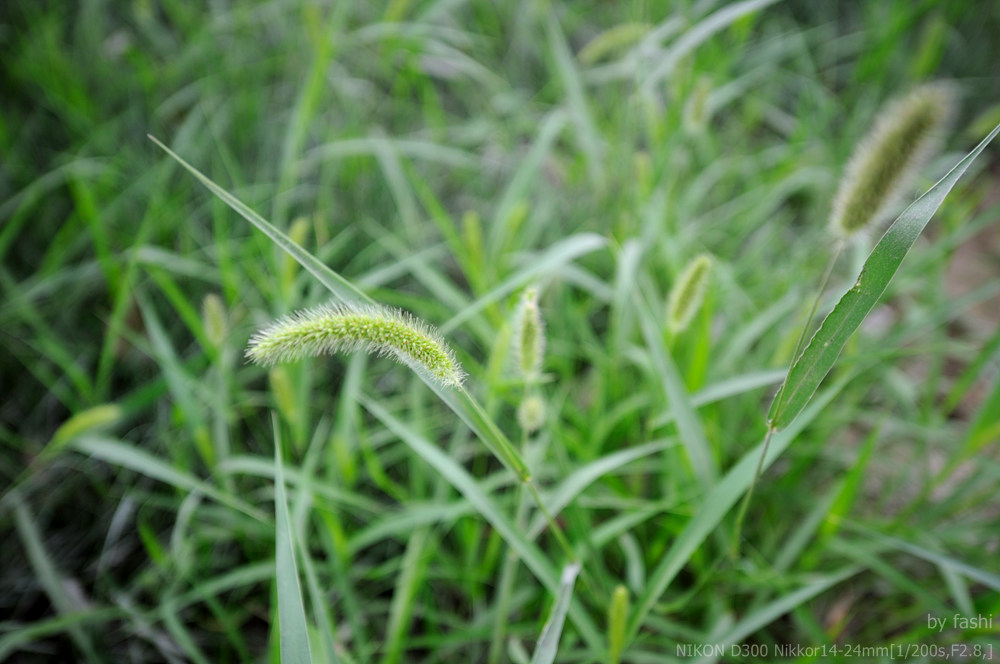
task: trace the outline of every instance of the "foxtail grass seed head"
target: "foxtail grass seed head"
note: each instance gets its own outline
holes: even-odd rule
[[[215,349],[222,346],[227,336],[228,318],[225,306],[221,297],[213,293],[208,293],[202,301],[202,322],[206,337]]]
[[[686,131],[692,134],[697,134],[704,130],[707,125],[709,117],[708,101],[712,88],[711,80],[706,77],[701,77],[697,82],[694,89],[688,97],[684,107],[683,121]]]
[[[682,332],[686,329],[702,304],[709,280],[712,264],[712,258],[707,254],[701,254],[688,263],[671,289],[668,300],[667,319],[667,324],[670,331],[675,334]]]
[[[546,415],[546,408],[544,400],[540,397],[533,395],[525,398],[519,406],[517,413],[518,422],[521,427],[527,434],[531,434],[537,431],[544,424]]]
[[[540,374],[544,353],[545,337],[544,328],[537,301],[537,289],[529,288],[523,294],[516,314],[514,334],[515,354],[518,369],[524,378],[530,381],[536,379]]]
[[[393,357],[417,372],[430,377],[443,386],[454,387],[460,386],[464,375],[458,362],[439,334],[423,322],[402,311],[374,305],[334,304],[294,313],[274,323],[251,338],[246,355],[253,362],[267,366],[322,354],[341,352],[364,352]]]
[[[876,224],[896,202],[914,175],[937,150],[957,104],[957,96],[952,85],[945,83],[929,83],[921,86],[887,105],[866,138],[858,144],[847,166],[834,202],[830,222],[833,233],[843,239],[850,239]]]

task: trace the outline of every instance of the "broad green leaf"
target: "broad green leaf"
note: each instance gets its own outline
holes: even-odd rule
[[[887,287],[908,251],[949,192],[975,159],[1000,131],[999,124],[978,146],[967,155],[946,175],[912,204],[896,219],[868,257],[857,281],[826,318],[801,355],[793,364],[783,385],[774,398],[768,418],[770,427],[779,431],[790,424],[810,400],[821,382],[832,368],[848,340],[859,327]]]

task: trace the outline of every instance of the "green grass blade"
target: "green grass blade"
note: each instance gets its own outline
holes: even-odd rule
[[[142,317],[151,345],[152,354],[159,366],[171,394],[183,411],[186,425],[194,441],[203,440],[199,433],[205,429],[204,396],[200,394],[201,384],[187,374],[166,330],[154,310],[143,296],[137,294],[135,300]],[[208,445],[198,445],[199,452],[208,467],[213,468],[218,459],[214,458],[214,450]]]
[[[447,334],[480,311],[542,275],[561,267],[582,256],[607,246],[607,239],[593,233],[580,233],[564,239],[554,244],[541,254],[532,259],[524,269],[520,270],[451,318],[438,329],[443,334]]]
[[[859,327],[887,287],[913,243],[959,179],[975,159],[1000,131],[1000,124],[946,175],[912,204],[896,219],[868,257],[856,283],[844,296],[824,321],[801,355],[793,364],[783,386],[775,396],[768,417],[770,426],[777,431],[788,426],[803,409],[836,361],[847,341]]]
[[[310,556],[306,555],[302,557],[303,572],[305,576],[312,608],[314,619],[320,625],[319,630],[320,636],[319,647],[322,653],[321,660],[333,664],[339,664],[340,660],[334,640],[336,631],[329,607],[325,600],[326,594],[325,590],[320,584],[314,565]]]
[[[550,48],[555,64],[555,71],[566,95],[566,102],[571,111],[576,130],[575,137],[583,151],[591,184],[599,190],[603,188],[605,182],[600,137],[589,108],[581,79],[555,10],[551,5],[546,16],[545,26]]]
[[[546,496],[546,504],[552,515],[556,516],[590,485],[598,479],[629,463],[672,447],[674,442],[658,441],[619,451],[600,458],[574,471]],[[528,529],[528,537],[533,540],[543,531],[547,524],[543,516],[538,514]]]
[[[374,303],[374,301],[342,276],[332,270],[237,198],[215,183],[157,139],[150,135],[150,139],[192,174],[207,188],[235,211],[260,230],[281,248],[297,260],[301,265],[318,279],[336,296],[344,302],[359,302]]]
[[[447,388],[428,381],[424,381],[439,397],[480,439],[500,461],[520,479],[525,480],[530,479],[530,470],[521,455],[481,406],[463,386],[456,389]]]
[[[104,628],[111,629],[110,625],[125,618],[124,611],[117,607],[105,607],[60,614],[54,617],[35,621],[8,632],[0,638],[0,661],[7,661],[9,657],[23,647],[45,638],[75,629],[80,626],[88,626],[93,624],[94,628]]]
[[[187,660],[195,664],[212,664],[198,644],[187,621],[182,620],[172,600],[168,600],[161,605],[157,615],[167,632],[183,653]]]
[[[983,369],[987,367],[992,361],[1000,355],[1000,326],[998,326],[989,340],[983,344],[976,357],[962,373],[950,390],[943,406],[943,412],[952,413],[960,402],[983,373]]]
[[[951,475],[961,464],[969,460],[991,443],[996,443],[1000,436],[1000,390],[1000,376],[997,376],[974,416],[962,441],[943,468],[937,473],[933,484],[938,485]]]
[[[837,536],[830,538],[827,548],[829,552],[861,566],[870,574],[880,579],[880,583],[890,585],[909,597],[909,601],[920,605],[933,615],[950,613],[946,603],[929,591],[930,584],[925,579],[913,578],[903,571],[895,557],[887,554],[885,545],[877,542],[849,540]]]
[[[37,580],[44,590],[57,613],[61,615],[69,614],[81,608],[66,590],[66,585],[53,560],[44,545],[42,536],[25,503],[17,492],[13,492],[7,496],[13,505],[15,526]],[[98,661],[97,654],[90,636],[79,623],[71,622],[64,627],[83,654],[86,661],[93,662]]]
[[[429,560],[429,553],[433,548],[430,528],[422,528],[412,533],[402,559],[401,570],[397,578],[389,613],[385,642],[382,648],[385,654],[381,660],[382,664],[395,664],[404,660],[411,623],[420,588],[426,579]]]
[[[713,639],[713,643],[725,646],[742,643],[747,638],[807,601],[862,571],[859,567],[850,567],[843,570],[826,575],[752,612],[730,628],[725,634]],[[699,659],[698,662],[716,661],[713,659]]]
[[[540,181],[539,174],[545,159],[569,120],[569,114],[562,110],[555,110],[540,122],[536,140],[521,162],[506,188],[493,214],[487,245],[494,254],[507,249],[511,231],[507,223],[517,202],[527,200],[531,190]]]
[[[441,505],[430,503],[412,504],[390,514],[383,515],[380,519],[361,530],[347,542],[347,550],[352,555],[357,555],[365,548],[385,539],[403,539],[416,528],[439,523],[448,526],[461,517],[466,516],[475,512],[473,506],[463,499],[452,503]]]
[[[295,104],[292,117],[286,130],[281,152],[279,191],[286,191],[292,188],[300,172],[301,166],[296,160],[306,142],[310,128],[315,125],[314,121],[322,95],[326,87],[326,72],[333,49],[330,26],[324,24],[323,17],[318,10],[310,16],[307,24],[315,28],[307,32],[308,41],[312,47],[312,62]],[[272,218],[276,219],[281,223],[286,217],[285,202],[288,198],[279,196],[275,198],[275,207]]]
[[[515,528],[512,522],[489,497],[487,493],[473,477],[440,449],[425,439],[403,422],[397,419],[373,400],[361,396],[362,405],[437,471],[469,501],[481,515],[491,523],[545,585],[554,591],[557,586],[554,569],[538,549],[529,543],[522,533]]]
[[[651,93],[660,82],[671,75],[674,69],[682,59],[711,37],[748,14],[773,4],[776,0],[743,0],[723,7],[705,18],[686,32],[668,49],[660,57],[656,68],[643,83],[640,91],[645,95]]]
[[[665,350],[660,329],[648,307],[638,295],[635,300],[641,326],[653,368],[661,381],[682,442],[696,477],[704,485],[709,486],[718,478],[718,468],[701,422],[674,361]]]
[[[531,660],[531,664],[551,664],[555,659],[562,630],[571,602],[575,580],[580,571],[580,563],[572,563],[563,568],[558,596],[550,617],[543,629],[534,654]]]
[[[401,224],[405,234],[410,242],[415,242],[419,238],[421,219],[413,189],[409,184],[405,174],[403,165],[393,141],[381,135],[377,135],[373,138],[374,154],[381,168],[388,189],[395,203]]]
[[[694,408],[698,408],[765,387],[781,383],[787,375],[787,369],[770,369],[772,370],[755,371],[727,378],[711,384],[690,395],[690,403]],[[656,428],[665,426],[675,420],[675,414],[670,410],[652,420],[652,426]]]
[[[366,397],[362,397],[361,402],[364,407],[394,433],[421,458],[435,469],[473,505],[477,512],[493,526],[505,541],[517,554],[538,580],[552,593],[558,594],[560,583],[555,569],[538,547],[531,543],[508,516],[503,513],[476,479],[444,452],[421,436],[403,422],[394,417],[377,403]],[[579,605],[569,607],[569,616],[590,648],[597,653],[604,648],[599,639],[596,626]]]
[[[43,454],[48,455],[53,455],[59,451],[77,436],[96,430],[108,427],[120,420],[125,415],[120,405],[112,403],[98,405],[75,414],[64,422],[53,435],[49,443],[44,449]]]
[[[279,428],[275,420],[274,428],[275,450],[275,479],[276,547],[275,560],[281,660],[282,664],[311,664],[311,654],[302,593],[297,570],[294,541],[285,488],[283,464],[281,454],[281,442]]]
[[[265,523],[269,520],[261,511],[236,497],[226,493],[207,483],[177,469],[147,452],[122,441],[97,435],[82,435],[69,444],[79,451],[111,464],[121,466],[186,491],[197,491],[222,504],[232,508],[258,521]]]
[[[1000,593],[1000,574],[993,571],[976,567],[946,555],[896,537],[885,535],[879,532],[858,524],[849,523],[844,526],[847,526],[852,530],[859,532],[875,541],[919,558],[943,568],[947,568],[989,588]]]
[[[624,651],[628,612],[629,596],[626,586],[619,584],[614,590],[608,612],[608,664],[619,664],[623,649]]]
[[[479,162],[474,154],[458,148],[425,140],[393,137],[391,146],[402,156],[445,166],[452,169],[471,169],[476,167]],[[303,170],[312,170],[322,163],[357,156],[373,156],[379,148],[378,143],[383,138],[377,137],[343,138],[319,145],[307,152],[302,161]]]
[[[702,543],[720,523],[730,509],[744,493],[752,483],[762,451],[762,444],[748,451],[734,467],[723,477],[705,497],[701,507],[684,529],[651,575],[646,590],[639,599],[628,629],[628,641],[633,640],[650,612],[669,585]],[[795,426],[775,435],[772,439],[762,469],[768,468],[798,435],[833,399],[848,382],[851,376],[846,376],[822,394],[805,412]]]
[[[252,587],[256,584],[270,583],[275,573],[275,567],[271,560],[253,563],[240,567],[204,582],[172,600],[178,611],[182,609],[234,590],[243,590]]]

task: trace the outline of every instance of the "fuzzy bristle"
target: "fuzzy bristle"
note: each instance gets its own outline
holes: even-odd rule
[[[870,133],[856,148],[849,162],[834,202],[830,222],[831,229],[838,237],[849,239],[875,225],[897,201],[913,176],[936,151],[956,106],[956,96],[952,86],[945,83],[924,84],[886,106]]]
[[[461,385],[464,375],[458,362],[439,334],[423,322],[400,310],[377,306],[345,304],[323,306],[295,313],[276,322],[251,338],[246,355],[253,362],[268,366],[278,363],[294,361],[306,357],[329,353],[358,351],[393,357],[415,370],[431,377],[444,386],[455,387]]]

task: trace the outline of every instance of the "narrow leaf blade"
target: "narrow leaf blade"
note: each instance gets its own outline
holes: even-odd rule
[[[580,564],[576,562],[565,566],[562,573],[557,599],[549,619],[545,625],[530,664],[551,664],[555,659],[562,630],[571,602],[576,577],[580,571]]]
[[[768,417],[770,426],[777,431],[785,427],[801,412],[836,361],[848,340],[858,328],[884,292],[908,251],[947,195],[975,159],[1000,131],[999,124],[982,142],[959,162],[951,171],[906,209],[893,223],[868,257],[856,283],[842,298],[823,323],[799,358],[794,362],[782,387],[774,398]]]
[[[635,300],[641,326],[653,368],[660,379],[680,436],[697,479],[705,486],[710,486],[717,480],[719,471],[701,421],[696,411],[675,363],[663,347],[662,337],[648,305],[637,295]]]
[[[303,598],[297,569],[292,528],[290,520],[286,494],[284,472],[281,454],[280,432],[275,421],[275,501],[276,523],[276,549],[275,558],[281,664],[308,664],[312,662]]]
[[[153,136],[149,135],[149,138],[199,180],[204,186],[221,199],[231,208],[264,233],[278,246],[289,254],[322,283],[338,298],[344,302],[357,302],[374,303],[372,299],[343,277],[325,265],[281,231],[227,191],[215,183]]]
[[[706,495],[700,507],[660,561],[650,577],[645,591],[638,599],[636,609],[630,618],[626,642],[634,640],[647,617],[675,577],[683,568],[697,549],[718,525],[751,484],[763,450],[762,444],[747,452],[714,486]],[[810,407],[795,426],[774,436],[763,463],[762,470],[769,467],[801,432],[833,399],[854,375],[848,375],[824,391]]]

